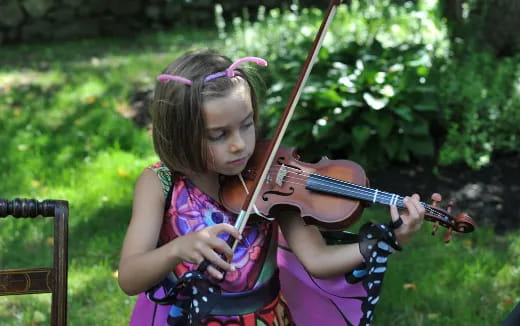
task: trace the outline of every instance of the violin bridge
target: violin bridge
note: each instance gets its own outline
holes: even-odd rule
[[[265,181],[263,182],[266,184],[271,184],[272,180],[271,174],[270,176],[269,173],[266,177]]]
[[[276,184],[281,187],[282,187],[283,183],[283,181],[288,172],[286,166],[282,164],[277,174],[276,179]]]

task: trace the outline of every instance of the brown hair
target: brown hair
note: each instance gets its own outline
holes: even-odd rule
[[[255,89],[257,76],[252,72],[247,72],[243,69],[235,69],[242,74],[234,78],[222,77],[204,83],[204,78],[208,75],[226,70],[232,63],[230,59],[213,51],[207,50],[198,50],[187,53],[167,66],[163,73],[183,77],[193,81],[191,86],[179,82],[171,81],[165,83],[157,82],[154,98],[151,108],[152,118],[154,148],[160,159],[171,171],[179,171],[190,170],[196,172],[207,172],[207,133],[203,119],[202,110],[203,102],[210,99],[227,96],[239,83],[246,82],[250,91],[255,123],[258,116],[258,101]]]

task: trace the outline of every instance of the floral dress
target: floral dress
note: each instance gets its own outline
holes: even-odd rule
[[[175,174],[174,176],[164,164],[160,162],[148,167],[157,174],[162,183],[166,198],[171,188],[171,200],[165,211],[163,222],[160,233],[160,244],[165,244],[180,236],[220,223],[234,224],[235,216],[227,211],[222,205],[199,189],[185,176]],[[227,272],[225,280],[219,283],[223,295],[228,294],[241,293],[254,290],[264,285],[277,275],[276,257],[277,245],[277,224],[268,222],[248,223],[242,234],[243,238],[237,245],[232,262],[237,269],[232,272]],[[282,300],[279,291],[274,299],[258,310],[252,312],[242,306],[232,315],[209,315],[201,321],[201,325],[242,325],[246,326],[269,325],[293,325],[287,306]],[[148,299],[145,294],[141,294],[138,298],[132,316],[130,325],[134,326],[149,325],[167,325],[166,320],[171,306],[165,305],[158,305]],[[195,270],[197,266],[190,263],[184,262],[176,266],[172,278],[177,279],[189,271]]]

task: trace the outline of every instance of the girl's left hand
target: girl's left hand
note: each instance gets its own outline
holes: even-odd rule
[[[420,197],[418,194],[414,194],[410,197],[406,196],[403,200],[406,207],[406,211],[400,214],[399,213],[397,208],[395,205],[390,207],[390,211],[393,222],[397,221],[400,216],[403,222],[401,226],[397,227],[394,231],[397,238],[399,244],[402,246],[411,240],[412,236],[419,230],[424,221],[425,208],[420,202]]]

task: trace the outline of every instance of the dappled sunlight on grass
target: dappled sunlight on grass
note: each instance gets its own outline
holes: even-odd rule
[[[83,316],[80,318],[72,318],[75,320],[74,325],[97,325],[100,323],[99,319],[96,315],[91,313],[91,309],[96,309],[98,313],[103,312],[103,325],[121,325],[126,324],[132,307],[135,301],[135,297],[129,297],[120,290],[117,280],[113,275],[114,269],[113,264],[106,259],[100,259],[96,262],[85,264],[83,261],[73,262],[69,271],[69,309],[77,316]]]
[[[53,222],[51,218],[25,219],[20,219],[8,218],[1,221],[1,233],[10,236],[4,236],[0,238],[0,248],[8,248],[10,249],[0,251],[0,267],[15,268],[20,268],[29,266],[38,267],[50,267],[52,264],[52,237],[53,235],[52,230]]]
[[[518,269],[520,249],[520,232],[516,231],[503,236],[495,234],[489,226],[479,226],[474,233],[466,234],[454,234],[450,243],[446,244],[442,241],[445,229],[439,229],[436,235],[432,237],[431,232],[432,223],[426,222],[412,241],[406,245],[402,253],[393,254],[390,258],[388,272],[385,277],[381,300],[375,314],[374,325],[448,325],[459,326],[462,319],[469,325],[499,325],[514,307],[520,294],[520,286],[512,271]],[[366,221],[371,220],[385,223],[389,218],[388,209],[380,207],[372,207],[365,210],[363,220],[351,228],[353,232]]]
[[[15,92],[19,87],[28,86],[38,86],[44,89],[54,85],[57,85],[64,82],[65,76],[61,71],[56,70],[52,70],[44,72],[29,69],[11,70],[0,69],[0,94],[8,97],[11,92]]]
[[[95,307],[104,306],[105,314],[112,316],[106,319],[107,324],[119,324],[128,319],[129,313],[135,299],[127,296],[119,290],[115,273],[119,257],[119,251],[130,216],[133,185],[138,175],[146,165],[155,162],[156,158],[152,152],[142,158],[130,153],[114,149],[99,153],[94,159],[71,171],[62,171],[62,177],[54,179],[49,183],[45,195],[36,190],[33,197],[46,198],[50,195],[54,199],[68,199],[70,206],[69,244],[69,316],[88,315],[73,325],[90,325],[97,324],[95,314],[87,313]],[[9,252],[0,252],[0,266],[20,267],[40,262],[43,266],[49,266],[52,255],[51,243],[48,241],[52,220],[42,220],[37,221],[17,221],[13,223],[3,222],[1,232],[8,232],[10,237],[0,237],[0,246],[10,248]],[[33,320],[31,316],[32,310],[41,312],[43,321],[48,322],[49,312],[34,303],[27,305],[26,300],[21,297],[11,298],[13,304],[0,309],[0,322],[5,314],[10,318],[1,325],[17,325],[14,315],[21,314],[21,318]],[[44,225],[48,232],[41,232]],[[26,253],[20,258],[20,252]],[[16,266],[11,265],[14,259]],[[16,312],[22,307],[22,312]],[[126,311],[125,316],[120,313]]]
[[[4,129],[0,136],[0,147],[9,154],[0,156],[1,197],[17,196],[68,200],[70,207],[69,252],[69,325],[121,325],[126,323],[135,298],[127,296],[119,289],[115,275],[123,236],[130,217],[132,196],[135,180],[144,167],[156,161],[149,136],[145,130],[135,128],[132,121],[122,118],[116,110],[120,103],[127,103],[131,93],[144,85],[154,84],[153,76],[181,51],[174,40],[177,36],[160,37],[169,45],[143,51],[143,47],[132,48],[133,44],[118,41],[119,48],[94,41],[83,47],[75,43],[49,48],[45,51],[30,51],[36,60],[1,66],[0,75],[0,123]],[[52,220],[2,221],[0,232],[0,247],[10,249],[0,251],[0,266],[20,267],[35,264],[49,266],[52,255],[49,239]],[[0,325],[48,325],[50,313],[50,295],[38,296],[1,298]],[[25,46],[13,50],[9,60],[9,48],[3,61],[16,61]]]
[[[405,247],[402,253],[396,253],[390,256],[388,273],[386,274],[380,302],[375,314],[374,325],[446,325],[459,326],[462,319],[469,325],[499,325],[515,306],[520,296],[520,286],[518,280],[520,253],[520,232],[515,231],[505,235],[498,235],[488,226],[479,226],[472,234],[454,234],[450,243],[445,244],[442,239],[446,230],[441,228],[434,237],[431,233],[432,223],[425,222],[420,232]],[[351,227],[349,231],[356,232],[365,221],[387,222],[390,218],[387,208],[377,206],[365,209],[362,220]]]
[[[131,153],[115,150],[110,151],[101,152],[89,162],[85,162],[81,167],[73,171],[65,172],[61,178],[54,180],[56,186],[50,186],[48,192],[56,195],[54,196],[66,196],[71,203],[71,212],[75,217],[70,221],[73,228],[75,223],[83,222],[93,217],[92,214],[97,210],[105,206],[115,205],[119,204],[124,200],[129,207],[132,199],[133,186],[137,176],[147,164],[156,160],[155,154],[151,153],[147,156],[143,157],[137,157]],[[126,172],[123,176],[121,173],[121,169]],[[76,212],[74,210],[81,207],[81,210]]]
[[[424,228],[411,243],[406,246],[404,253],[395,255],[391,261],[383,292],[381,306],[377,309],[386,313],[376,314],[376,323],[382,325],[458,325],[457,321],[464,320],[469,324],[484,325],[497,325],[513,307],[512,302],[503,307],[504,297],[520,297],[520,289],[514,280],[508,280],[500,293],[492,284],[502,277],[499,272],[501,265],[508,255],[508,248],[507,244],[497,240],[490,227],[482,226],[473,233],[454,237],[449,244],[444,244],[438,236],[432,238],[429,230]],[[470,239],[474,245],[467,246]],[[518,237],[518,232],[510,235]],[[405,284],[415,284],[406,288]],[[396,319],[402,322],[395,323]]]

